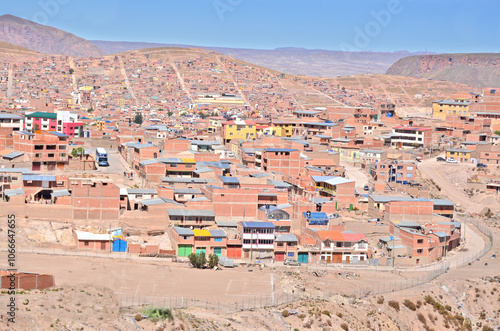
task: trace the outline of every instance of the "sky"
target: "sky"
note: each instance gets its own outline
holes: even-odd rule
[[[361,51],[395,51],[406,50],[411,52],[424,51],[444,53],[485,52],[500,52],[500,24],[498,20],[500,1],[496,0],[290,0],[137,0],[28,0],[18,1],[0,0],[0,15],[10,14],[64,30],[89,40],[134,41],[202,46],[271,49],[282,47],[296,47],[313,49]]]

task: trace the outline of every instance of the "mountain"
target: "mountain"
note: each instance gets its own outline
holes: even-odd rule
[[[138,49],[164,47],[195,47],[215,51],[245,61],[286,73],[310,76],[331,77],[370,73],[384,73],[395,61],[413,54],[406,51],[394,52],[349,52],[322,50],[313,50],[289,47],[271,50],[213,47],[137,42],[91,41],[107,54],[111,54]]]
[[[462,83],[480,88],[485,87],[496,87],[500,86],[500,53],[474,53],[470,54],[451,54],[429,55],[411,56],[400,59],[389,68],[386,73],[390,75],[394,75],[449,81]]]
[[[104,55],[103,51],[90,42],[84,39],[67,32],[48,26],[43,25],[11,15],[0,16],[0,40],[27,48],[41,53],[50,54],[60,54],[87,57],[96,57]]]

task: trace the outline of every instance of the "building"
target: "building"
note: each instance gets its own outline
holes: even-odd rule
[[[470,162],[472,157],[471,154],[473,152],[472,150],[462,149],[446,149],[446,158],[450,158],[460,162]]]
[[[320,247],[321,253],[321,262],[326,263],[342,263],[351,264],[366,263],[368,256],[368,242],[365,236],[360,233],[355,233],[335,231],[317,231],[319,237],[321,241]]]
[[[256,138],[256,124],[254,121],[250,120],[243,121],[239,120],[232,121],[222,122],[222,136],[226,144],[233,139],[252,140]]]
[[[52,171],[58,169],[62,170],[65,169],[69,162],[69,143],[67,135],[54,131],[37,131],[36,133],[32,133],[24,131],[16,131],[13,138],[15,150],[24,153],[26,162],[32,162],[32,170],[36,171],[45,170]]]
[[[297,149],[289,149],[273,148],[269,148],[262,151],[262,170],[269,173],[272,172],[279,172],[291,176],[298,176],[300,172],[305,165],[305,159],[301,157],[301,152]]]
[[[74,237],[77,244],[77,249],[81,250],[82,249],[108,251],[110,251],[111,247],[111,239],[112,239],[110,234],[97,234],[89,232],[81,231],[74,230]]]
[[[376,163],[370,166],[369,170],[369,174],[373,177],[374,180],[378,180],[390,182],[401,183],[405,185],[412,181],[414,181],[416,177],[417,164],[414,162],[403,162],[400,161],[396,162],[386,162]]]
[[[237,227],[238,231],[241,235],[243,254],[243,258],[253,260],[251,259],[268,258],[273,258],[274,254],[275,240],[275,227],[273,223],[269,222],[239,222]]]
[[[428,127],[410,127],[401,126],[393,128],[391,139],[391,146],[402,149],[415,148],[427,148],[431,147],[432,141],[432,128]]]
[[[471,99],[460,98],[456,98],[451,100],[437,100],[432,103],[432,113],[433,117],[445,120],[448,115],[469,115],[469,106],[471,103]]]
[[[23,129],[24,125],[23,121],[23,117],[15,114],[0,114],[0,127],[3,128],[12,128],[12,131],[20,131]]]

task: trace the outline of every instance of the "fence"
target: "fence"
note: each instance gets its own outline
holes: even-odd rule
[[[342,296],[346,300],[353,300],[361,297],[399,291],[428,283],[452,269],[456,269],[478,260],[491,250],[493,243],[492,233],[485,225],[477,221],[470,221],[467,225],[473,225],[486,237],[485,246],[479,251],[467,253],[463,252],[449,260],[444,260],[440,262],[426,266],[405,268],[393,268],[388,266],[376,267],[366,265],[354,268],[359,269],[365,269],[383,272],[398,271],[402,273],[410,271],[414,274],[421,273],[417,276],[380,282],[370,285],[352,289],[347,289],[343,292],[321,291],[308,290],[277,293],[273,295],[246,297],[239,299],[222,298],[217,300],[182,297],[142,297],[120,296],[120,304],[125,307],[136,306],[150,307],[157,306],[176,308],[196,307],[214,310],[224,313],[232,313],[245,310],[277,306],[303,300],[312,300],[329,301],[334,297]]]

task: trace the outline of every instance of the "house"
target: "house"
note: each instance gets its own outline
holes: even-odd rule
[[[274,257],[275,238],[275,227],[273,223],[269,222],[238,222],[238,231],[241,235],[243,258],[253,260],[253,259],[272,258]]]
[[[54,131],[37,131],[36,133],[32,133],[24,131],[18,131],[14,133],[13,141],[15,150],[24,153],[25,160],[32,163],[32,170],[36,171],[45,170],[45,171],[62,170],[66,168],[69,163],[69,154],[70,152],[68,147],[69,141],[67,135]]]
[[[355,233],[335,231],[327,231],[319,230],[317,233],[321,241],[320,251],[321,249],[321,262],[326,263],[337,263],[358,264],[359,262],[366,263],[368,256],[368,242],[365,236],[360,233]]]
[[[432,127],[427,127],[398,126],[393,128],[391,139],[391,146],[402,149],[417,148],[429,148],[432,143]]]
[[[74,237],[77,244],[77,249],[82,250],[82,249],[89,250],[111,251],[111,234],[97,234],[89,232],[74,230]]]
[[[275,262],[279,262],[283,261],[287,258],[297,260],[298,241],[297,237],[293,234],[278,234],[275,240],[274,257]]]

